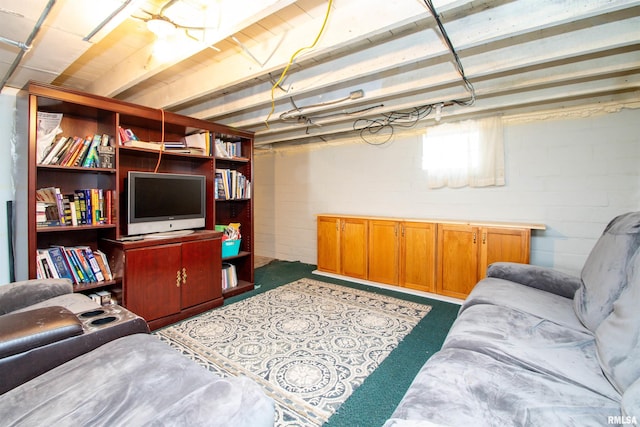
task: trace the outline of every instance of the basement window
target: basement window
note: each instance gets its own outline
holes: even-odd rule
[[[440,188],[445,187],[458,188],[468,186],[472,187],[501,186],[505,184],[504,173],[504,155],[502,123],[499,117],[476,120],[468,120],[460,122],[443,124],[429,128],[423,138],[423,156],[422,167],[427,172],[428,188]]]

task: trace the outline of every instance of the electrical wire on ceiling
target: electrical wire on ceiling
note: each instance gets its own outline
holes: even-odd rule
[[[434,105],[428,104],[408,109],[382,114],[380,118],[370,119],[363,118],[355,121],[352,128],[356,131],[359,131],[359,135],[364,142],[371,145],[381,145],[390,141],[394,133],[394,129],[398,127],[405,128],[412,128],[422,119],[426,117],[432,112]]]
[[[390,141],[394,134],[394,129],[398,127],[410,128],[414,126],[422,119],[426,117],[435,109],[436,113],[436,121],[440,120],[442,108],[450,105],[470,106],[474,104],[476,97],[474,85],[467,78],[462,64],[458,54],[450,39],[446,30],[431,0],[423,0],[427,8],[434,18],[444,41],[454,58],[456,68],[461,77],[466,90],[470,93],[469,99],[457,99],[422,105],[411,109],[396,111],[383,114],[381,117],[373,119],[359,119],[354,122],[353,127],[354,131],[359,131],[360,138],[367,143],[373,145],[381,145]]]
[[[465,74],[464,68],[461,62],[458,54],[451,41],[433,4],[431,0],[424,0],[425,5],[429,10],[436,21],[437,24],[443,38],[454,58],[457,70],[461,77],[466,88],[469,92],[471,96],[469,100],[453,100],[453,102],[459,105],[471,106],[475,101],[475,89],[471,83],[470,83]]]
[[[298,122],[306,118],[304,111],[333,105],[345,102],[351,100],[356,100],[362,98],[364,95],[364,91],[361,89],[350,92],[347,96],[333,100],[307,105],[299,108],[295,103],[292,96],[290,100],[294,108],[280,114],[279,119],[286,122]]]
[[[275,84],[271,87],[271,109],[267,117],[264,121],[267,128],[269,128],[268,122],[270,118],[275,110],[275,96],[274,92],[276,88],[280,86],[284,79],[290,67],[295,59],[299,54],[305,50],[311,49],[315,47],[324,31],[329,18],[333,2],[333,0],[329,0],[326,13],[323,22],[319,31],[315,39],[311,45],[298,49],[291,57],[288,63],[285,67],[280,77]]]

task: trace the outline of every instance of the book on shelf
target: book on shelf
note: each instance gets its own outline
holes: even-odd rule
[[[125,142],[134,141],[138,140],[138,138],[135,134],[131,129],[126,129],[120,126],[118,126],[118,134],[120,142],[123,146]]]
[[[72,157],[69,161],[67,166],[73,166],[78,167],[82,166],[84,158],[88,155],[92,142],[92,138],[87,136],[84,140],[82,145],[76,153]]]
[[[61,225],[60,220],[60,213],[59,211],[55,187],[47,187],[36,190],[35,196],[36,200],[36,222],[38,226],[57,226]]]
[[[40,278],[58,278],[65,277],[70,279],[75,284],[84,284],[94,282],[102,282],[106,280],[112,280],[112,274],[105,255],[99,250],[94,251],[88,246],[76,246],[72,247],[56,246],[50,248],[37,250],[37,271]]]
[[[83,254],[89,265],[89,267],[96,282],[100,282],[105,280],[105,276],[104,276],[91,248],[86,246],[80,248]]]
[[[237,140],[224,140],[224,138],[230,138],[224,135],[220,135],[220,136],[216,138],[214,143],[215,147],[215,156],[219,158],[242,159],[247,159],[243,156],[242,149],[242,145],[241,141]]]
[[[110,147],[110,142],[111,138],[106,134],[95,134],[93,135],[87,135],[85,138],[74,136],[75,137],[63,136],[53,143],[51,148],[39,164],[44,165],[50,165],[82,167],[100,167],[100,152],[103,151],[113,153],[113,146],[110,151],[101,147]],[[113,168],[113,156],[112,158],[111,165],[101,167]]]
[[[95,250],[93,253],[98,264],[102,272],[102,273],[106,280],[113,280],[113,276],[108,262],[108,259],[105,253],[99,250]]]
[[[232,288],[238,285],[237,273],[236,268],[234,264],[224,262],[226,263],[222,263],[222,289],[224,290]]]
[[[67,145],[69,137],[64,136],[60,136],[57,140],[52,146],[52,147],[41,161],[40,164],[50,164],[54,158],[57,158],[58,153]]]
[[[36,255],[36,269],[37,277],[41,279],[50,278],[68,278],[75,284],[85,284],[95,282],[102,282],[112,280],[113,276],[106,256],[103,251],[93,250],[88,246],[79,246],[67,247],[56,245],[46,249],[38,249]]]
[[[60,153],[55,163],[51,163],[62,166],[67,166],[70,160],[77,152],[81,148],[84,143],[84,139],[76,136],[72,137],[74,138],[70,138],[70,143],[64,151]]]
[[[36,255],[37,266],[36,270],[39,279],[50,278],[59,278],[58,274],[53,267],[53,263],[49,256],[47,255],[46,251],[39,251]]]
[[[210,156],[212,154],[211,149],[211,135],[209,131],[202,132],[198,132],[184,136],[185,147],[197,150],[195,153],[206,155]]]
[[[110,169],[114,168],[115,160],[115,147],[108,145],[102,145],[98,147],[98,167],[105,168],[110,168]]]
[[[90,143],[85,155],[80,157],[76,163],[76,166],[89,167],[96,167],[98,163],[98,148],[101,144],[102,140],[102,136],[96,133],[91,139]]]
[[[115,200],[114,190],[106,189],[79,189],[64,195],[58,187],[47,187],[36,190],[36,227],[92,225],[112,224],[114,220],[113,212],[114,208],[113,204]]]
[[[137,140],[127,140],[129,141],[125,141],[122,145],[126,147],[140,148],[159,151],[162,150],[162,144],[158,142],[149,142]]]
[[[67,278],[73,280],[74,277],[70,269],[70,266],[66,259],[66,255],[63,250],[59,247],[52,247],[46,250],[53,262],[53,265],[58,274],[60,278]]]
[[[243,173],[233,169],[216,169],[214,178],[216,190],[214,194],[216,200],[226,200],[247,199],[251,198],[251,183]]]

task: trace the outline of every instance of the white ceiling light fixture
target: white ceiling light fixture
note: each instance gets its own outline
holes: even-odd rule
[[[155,17],[146,21],[147,28],[159,38],[164,39],[168,38],[176,34],[178,28],[173,23],[168,20],[161,17]]]
[[[161,62],[167,62],[172,60],[182,52],[196,50],[195,43],[204,44],[216,51],[221,51],[206,42],[208,30],[215,30],[219,28],[207,26],[207,22],[210,22],[213,15],[220,17],[219,8],[211,7],[210,2],[203,0],[168,0],[156,14],[141,8],[141,11],[149,16],[147,17],[133,16],[133,18],[142,20],[146,23],[148,30],[158,38],[154,44],[152,55]]]

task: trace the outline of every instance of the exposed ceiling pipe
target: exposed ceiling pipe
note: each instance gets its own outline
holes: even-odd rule
[[[29,46],[22,42],[15,41],[4,37],[0,36],[0,42],[13,46],[25,51],[29,50]]]
[[[85,37],[84,36],[83,41],[90,41],[92,37],[96,34],[107,24],[116,16],[130,4],[132,0],[126,0],[117,8],[105,19],[92,31]]]
[[[14,61],[5,75],[0,85],[0,92],[4,88],[6,84],[9,79],[13,74],[20,63],[22,59],[25,54],[31,47],[32,43],[39,31],[54,4],[55,4],[55,0],[49,0],[36,24],[24,44],[24,48],[19,45],[20,51],[14,60]]]

